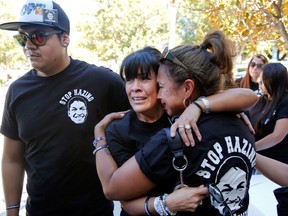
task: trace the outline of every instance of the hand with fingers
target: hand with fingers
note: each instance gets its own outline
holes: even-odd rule
[[[197,208],[197,207],[202,205],[203,201],[201,201],[209,195],[208,188],[202,185],[198,187],[184,187],[178,190],[176,190],[172,193],[168,195],[167,200],[167,205],[169,209],[173,212],[185,211],[194,212]]]
[[[249,119],[245,113],[243,112],[239,114],[238,113],[238,117],[242,119],[249,129],[252,134],[255,134],[255,131]]]
[[[203,138],[202,137],[198,128],[197,123],[197,122],[201,115],[201,111],[196,105],[192,103],[185,110],[181,115],[175,122],[171,127],[171,137],[175,136],[177,130],[179,130],[179,133],[182,139],[186,146],[193,146],[196,144],[195,143],[192,132],[194,131],[199,141]]]
[[[101,136],[105,134],[105,130],[106,128],[112,121],[116,119],[120,119],[124,117],[125,113],[129,111],[127,110],[128,111],[115,112],[108,114],[94,127],[94,133],[95,137],[97,137]]]

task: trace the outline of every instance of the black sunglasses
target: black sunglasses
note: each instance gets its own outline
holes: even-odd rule
[[[250,65],[253,69],[255,66],[260,69],[263,67],[263,64],[258,64],[252,61],[251,63],[250,61]]]
[[[231,216],[233,215],[231,210],[225,201],[222,193],[218,187],[217,188],[216,184],[208,184],[208,190],[210,194],[214,199],[217,202],[221,205],[224,205],[223,214],[225,216]]]
[[[58,34],[62,32],[61,30],[51,30],[53,31],[45,32],[33,32],[30,34],[21,33],[13,36],[16,41],[17,41],[20,46],[25,47],[27,43],[28,39],[35,45],[38,46],[43,46],[46,44],[48,36],[54,34]]]
[[[166,60],[165,59],[181,67],[187,71],[188,72],[189,72],[188,68],[179,60],[168,50],[168,47],[166,47],[162,53],[162,55],[160,61],[162,60]]]

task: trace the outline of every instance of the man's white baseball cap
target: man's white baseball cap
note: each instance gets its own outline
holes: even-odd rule
[[[55,29],[59,29],[69,34],[70,32],[70,22],[68,17],[62,8],[58,4],[53,1],[49,0],[26,0],[22,8],[19,16],[17,21],[0,24],[0,29],[7,30],[18,31],[19,26],[30,25],[38,25],[47,26],[51,27]]]

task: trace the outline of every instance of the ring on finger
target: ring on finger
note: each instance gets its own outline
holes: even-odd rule
[[[184,126],[183,125],[179,125],[178,128],[184,128]]]
[[[199,204],[201,206],[203,203],[202,199]]]
[[[185,129],[187,130],[191,129],[191,125],[187,124],[186,126],[185,124]]]

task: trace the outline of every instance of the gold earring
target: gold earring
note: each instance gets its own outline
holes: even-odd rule
[[[183,104],[186,109],[190,104],[190,100],[188,98],[184,98],[183,100]],[[188,100],[188,104],[187,106],[187,102]]]

